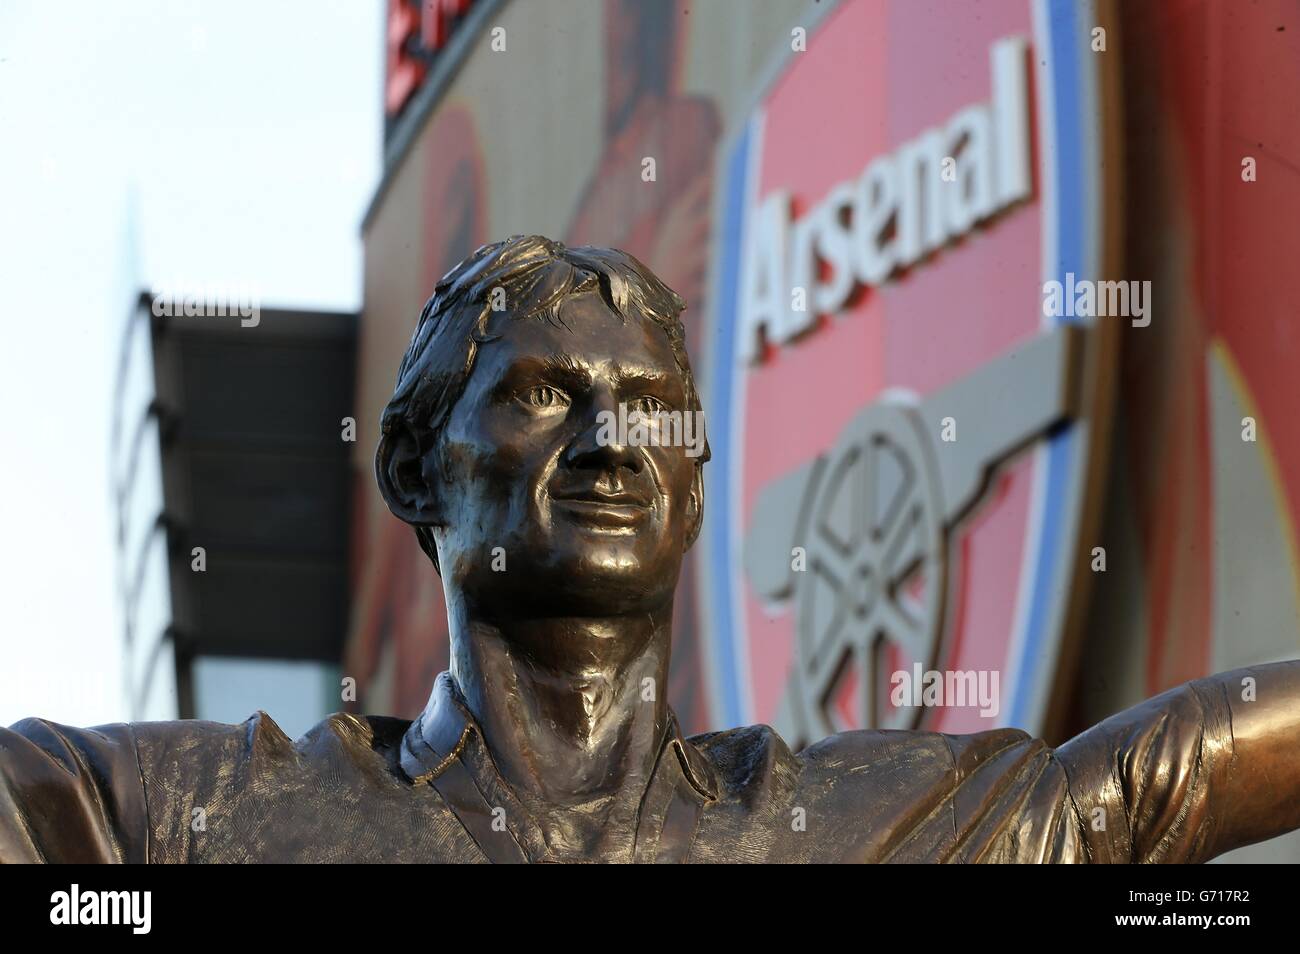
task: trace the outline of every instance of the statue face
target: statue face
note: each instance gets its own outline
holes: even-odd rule
[[[486,331],[497,338],[481,345],[472,374],[448,421],[441,443],[426,460],[426,481],[438,489],[443,519],[436,533],[443,575],[484,615],[549,612],[565,615],[609,615],[646,611],[663,605],[672,595],[684,553],[697,530],[702,508],[702,485],[697,462],[682,446],[633,446],[601,439],[602,410],[618,416],[621,401],[631,411],[686,410],[684,381],[664,332],[650,320],[620,320],[595,293],[569,298],[560,309],[565,328],[544,320],[491,317]]]

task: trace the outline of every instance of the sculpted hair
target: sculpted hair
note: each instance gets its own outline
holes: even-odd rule
[[[381,417],[381,438],[376,453],[376,472],[383,472],[393,439],[403,428],[414,437],[421,456],[435,446],[473,370],[479,345],[494,340],[486,331],[490,315],[500,313],[514,320],[537,319],[567,327],[559,312],[566,298],[596,291],[611,311],[623,319],[651,320],[664,331],[683,379],[688,412],[701,409],[685,346],[685,332],[679,317],[686,303],[634,257],[619,250],[586,246],[570,248],[541,236],[517,236],[481,247],[441,278],[422,311],[398,371],[396,387]],[[438,568],[436,545],[428,528],[416,526],[415,531],[422,549]],[[711,457],[707,443],[696,465],[701,465]]]

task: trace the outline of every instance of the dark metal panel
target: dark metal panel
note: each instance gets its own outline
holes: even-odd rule
[[[195,655],[245,656],[336,661],[341,657],[347,622],[351,480],[350,445],[342,439],[342,418],[353,415],[357,315],[262,309],[255,326],[244,326],[238,318],[154,318],[155,379],[163,431],[164,494],[170,555],[179,686],[190,687],[189,668]],[[204,548],[206,570],[192,570],[193,548]],[[182,715],[192,715],[192,694],[182,691]]]

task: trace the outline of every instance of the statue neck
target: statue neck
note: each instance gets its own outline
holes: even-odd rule
[[[501,776],[522,799],[549,805],[576,805],[613,797],[630,788],[638,798],[649,780],[668,719],[666,689],[671,640],[672,601],[658,611],[633,617],[472,620],[461,604],[449,606],[452,651],[451,672],[479,726]]]

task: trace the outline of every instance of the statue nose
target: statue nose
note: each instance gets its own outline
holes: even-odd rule
[[[627,443],[627,434],[623,426],[626,421],[626,414],[620,414],[618,404],[611,400],[593,401],[584,429],[569,446],[565,455],[565,463],[574,468],[613,471],[623,467],[633,473],[641,473],[644,463],[640,448]]]

